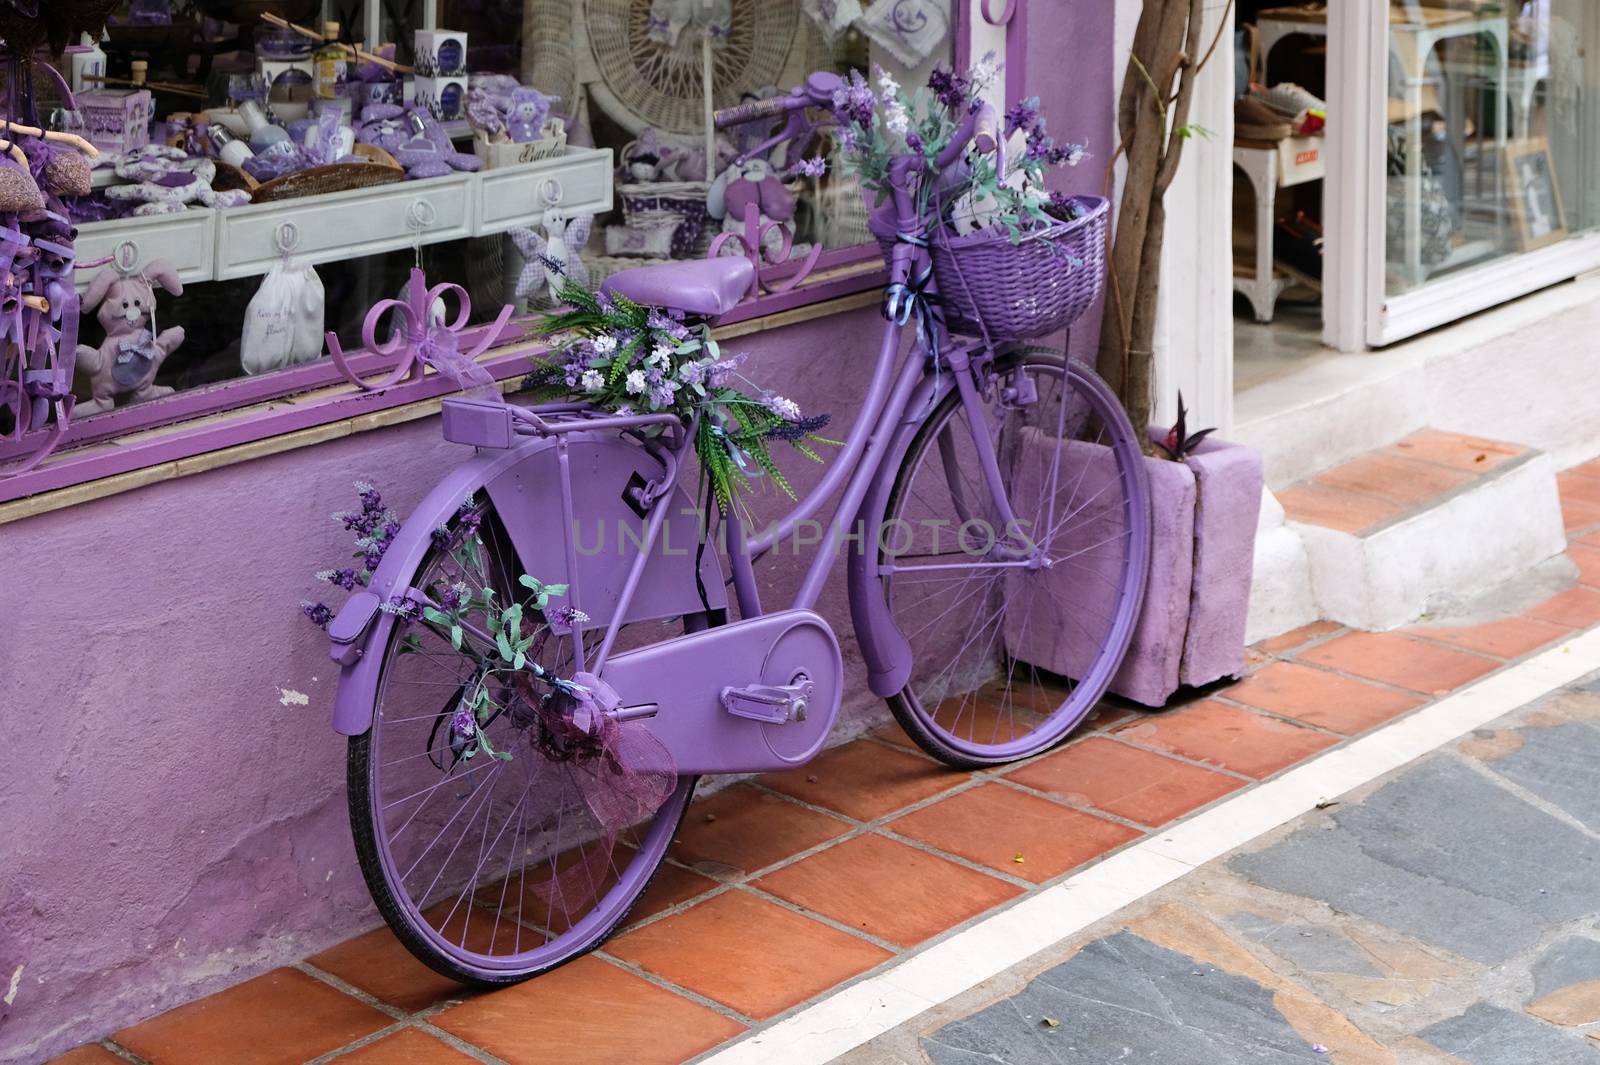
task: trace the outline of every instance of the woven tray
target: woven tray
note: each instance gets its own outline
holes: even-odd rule
[[[261,203],[376,186],[404,180],[405,171],[389,153],[374,145],[358,144],[353,152],[369,161],[360,163],[338,163],[316,167],[290,174],[260,184],[252,191],[252,202]]]

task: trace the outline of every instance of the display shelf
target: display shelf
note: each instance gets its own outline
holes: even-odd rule
[[[311,264],[385,253],[474,235],[472,183],[474,175],[460,174],[422,181],[406,182],[253,205],[218,211],[215,279],[226,280],[267,273],[286,253]]]
[[[215,275],[215,255],[216,211],[208,208],[196,208],[175,214],[86,223],[80,226],[75,246],[78,261],[85,261],[111,255],[121,269],[132,272],[157,259],[164,259],[174,265],[182,282],[188,284],[212,280]],[[80,271],[76,279],[80,288],[86,288],[94,271]]]
[[[532,163],[481,171],[475,182],[477,235],[487,235],[528,223],[530,212],[540,215],[549,207],[558,207],[569,216],[590,213],[598,214],[610,210],[612,165],[610,150],[569,150],[567,154]]]
[[[612,200],[612,152],[608,149],[570,148],[562,155],[511,167],[219,210],[195,208],[177,214],[86,223],[79,227],[78,252],[81,261],[113,254],[119,266],[130,271],[159,258],[175,263],[184,284],[265,275],[287,252],[311,264],[355,258],[471,237],[497,234],[516,226],[538,224],[547,209],[558,205],[568,214],[606,211]],[[86,287],[94,271],[81,272],[78,286]]]

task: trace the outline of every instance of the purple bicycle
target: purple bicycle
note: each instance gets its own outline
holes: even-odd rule
[[[1094,709],[1127,651],[1149,566],[1149,500],[1138,437],[1111,391],[1084,365],[1022,341],[1066,326],[1098,289],[1105,203],[1085,200],[1079,219],[1025,237],[1054,269],[1020,266],[1004,234],[934,235],[925,182],[998,144],[993,112],[975,108],[931,169],[921,157],[894,159],[891,200],[874,215],[890,264],[885,327],[863,405],[822,481],[770,529],[750,530],[737,507],[704,516],[680,479],[699,428],[670,413],[621,414],[571,402],[522,407],[468,396],[445,401],[444,436],[478,451],[437,485],[392,540],[367,589],[353,596],[327,628],[341,672],[334,727],[349,738],[349,801],[358,856],[375,902],[401,941],[429,967],[466,983],[493,986],[527,979],[593,949],[621,924],[663,860],[700,774],[769,772],[803,765],[823,748],[842,701],[843,671],[837,635],[814,608],[837,553],[846,551],[852,619],[873,690],[926,752],[957,768],[983,767],[1033,755],[1060,741]],[[753,265],[742,257],[642,267],[609,278],[607,291],[704,323],[730,311],[751,285]],[[753,565],[838,495],[824,540],[792,602],[772,610],[760,603]],[[841,79],[818,73],[786,96],[717,114],[719,125],[788,115],[779,139],[811,130],[805,109],[827,110]],[[907,329],[918,335],[903,361],[897,358]],[[473,614],[460,604],[517,604]]]

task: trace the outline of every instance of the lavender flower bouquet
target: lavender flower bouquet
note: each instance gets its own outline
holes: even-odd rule
[[[754,395],[739,386],[748,382],[737,372],[744,356],[724,356],[706,324],[690,325],[661,311],[645,308],[619,295],[593,292],[569,281],[557,295],[567,309],[548,318],[540,331],[564,336],[555,354],[535,365],[535,382],[617,413],[671,412],[696,427],[695,449],[713,496],[723,513],[753,486],[751,478],[762,473],[793,499],[795,493],[771,454],[770,443],[783,441],[813,461],[824,461],[811,444],[838,444],[816,434],[828,423],[828,415],[806,416],[794,401],[760,389]]]
[[[835,94],[833,108],[840,125],[837,134],[847,167],[883,205],[889,197],[888,170],[892,157],[909,153],[924,160],[923,180],[918,182],[919,210],[925,213],[933,196],[938,195],[939,216],[960,234],[999,224],[1016,244],[1031,229],[1074,218],[1078,208],[1069,197],[1046,190],[1045,178],[1048,167],[1077,165],[1087,154],[1080,143],[1057,143],[1049,133],[1036,96],[1017,103],[1005,115],[1003,172],[994,155],[969,151],[963,177],[940,180],[935,160],[953,140],[963,120],[980,106],[982,94],[999,76],[991,54],[963,74],[940,66],[930,73],[927,87],[908,94],[888,72],[875,67],[876,90],[858,71],[851,71],[848,83]]]

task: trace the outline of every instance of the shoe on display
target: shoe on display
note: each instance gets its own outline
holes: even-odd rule
[[[1251,96],[1241,96],[1234,101],[1235,137],[1241,139],[1263,141],[1281,141],[1292,133],[1292,125],[1280,114]]]
[[[1323,233],[1321,225],[1299,211],[1294,219],[1278,218],[1275,228],[1273,250],[1275,267],[1295,280],[1319,288],[1322,278]]]
[[[1258,85],[1252,86],[1250,97],[1289,121],[1292,129],[1297,135],[1311,135],[1322,131],[1326,124],[1327,106],[1325,102],[1307,90],[1291,82],[1283,82],[1269,88]]]

